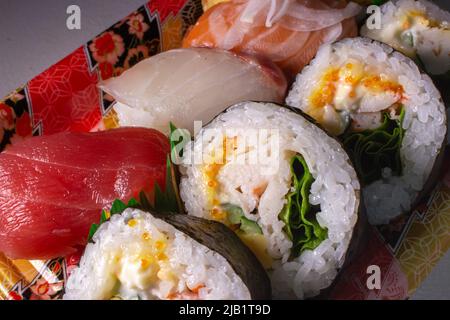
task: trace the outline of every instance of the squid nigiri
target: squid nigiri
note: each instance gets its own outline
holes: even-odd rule
[[[186,36],[183,42],[183,47],[212,47],[264,56],[276,63],[290,80],[307,65],[314,56],[321,44],[338,40],[343,38],[356,36],[358,31],[354,17],[360,12],[361,7],[355,3],[337,0],[317,0],[313,1],[303,0],[232,0],[216,4],[206,11]]]
[[[63,133],[47,136],[29,138],[6,148],[0,155],[0,235],[0,251],[12,258],[35,259],[44,259],[67,255],[75,251],[77,246],[86,244],[90,226],[99,220],[102,209],[107,209],[115,198],[127,201],[143,190],[151,197],[156,183],[163,188],[165,184],[166,162],[170,147],[167,137],[155,130],[138,128],[122,128],[98,133]]]
[[[204,125],[229,106],[240,101],[251,100],[274,102],[282,102],[287,89],[287,82],[282,72],[274,64],[269,61],[247,55],[239,55],[219,49],[190,48],[171,50],[157,55],[142,61],[118,77],[109,79],[102,83],[100,87],[115,98],[117,103],[114,108],[118,115],[120,126],[137,126],[154,128],[167,133],[170,122],[181,128],[187,129],[193,132],[194,121],[202,121]]]

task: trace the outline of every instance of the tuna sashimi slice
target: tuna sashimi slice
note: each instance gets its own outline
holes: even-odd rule
[[[121,128],[97,133],[74,133],[66,132],[48,136],[28,138],[10,146],[0,155],[0,251],[12,258],[35,259],[46,259],[66,255],[75,251],[77,246],[86,244],[89,229],[92,223],[98,222],[102,209],[107,209],[115,199],[127,201],[144,189],[151,199],[155,183],[165,187],[166,162],[170,147],[167,137],[154,129],[134,128]]]

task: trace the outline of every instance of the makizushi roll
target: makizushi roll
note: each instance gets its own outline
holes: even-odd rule
[[[302,298],[314,296],[332,283],[345,260],[358,216],[360,198],[358,178],[347,155],[339,143],[303,116],[284,107],[269,103],[243,102],[228,109],[203,128],[191,142],[184,146],[181,173],[180,193],[188,214],[221,222],[231,228],[253,251],[267,270],[271,279],[274,298]]]
[[[382,224],[403,213],[409,211],[425,187],[430,185],[432,170],[438,168],[441,151],[443,150],[447,124],[445,109],[441,96],[429,76],[421,72],[412,60],[384,44],[365,38],[353,38],[322,46],[313,62],[299,74],[286,100],[288,105],[299,109],[311,116],[327,130],[341,140],[349,153],[361,180],[364,185],[364,198],[369,220],[373,224]]]
[[[424,0],[394,0],[388,2],[381,6],[380,27],[375,27],[364,24],[361,29],[361,34],[366,37],[385,43],[413,59],[418,63],[420,67],[430,75],[440,90],[448,106],[450,102],[450,93],[448,89],[450,84],[450,12],[446,11],[430,1]]]
[[[72,271],[65,288],[64,299],[140,299],[144,300],[227,299],[269,299],[271,290],[269,279],[257,259],[232,231],[219,223],[184,215],[156,215],[136,209],[130,208],[121,213],[111,216],[110,220],[102,224],[93,237],[92,242],[86,248],[78,268]]]
[[[445,11],[435,4],[429,1],[423,0],[396,0],[388,2],[381,6],[381,24],[379,28],[369,27],[365,23],[361,29],[361,35],[387,44],[406,55],[423,63],[423,66],[428,73],[435,75],[446,73],[450,71],[450,12]]]

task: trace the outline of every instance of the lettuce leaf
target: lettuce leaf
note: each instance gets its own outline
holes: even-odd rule
[[[316,207],[311,207],[309,203],[309,198],[310,188],[314,180],[303,157],[298,154],[291,159],[291,170],[293,178],[293,191],[286,196],[287,203],[279,215],[279,219],[285,223],[284,231],[293,244],[291,251],[291,257],[295,258],[301,254],[304,250],[314,250],[321,242],[327,238],[327,229],[320,226],[316,219],[315,215],[318,210]]]
[[[360,132],[347,132],[341,137],[345,148],[346,148],[358,174],[362,182],[367,185],[374,181],[379,180],[382,176],[382,169],[387,167],[391,169],[393,175],[402,175],[402,167],[400,155],[400,149],[404,135],[404,131],[402,124],[405,112],[403,106],[400,113],[399,119],[391,119],[387,113],[384,114],[384,119],[383,123],[379,128],[371,130],[367,130]]]

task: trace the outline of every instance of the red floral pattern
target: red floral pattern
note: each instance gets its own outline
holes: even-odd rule
[[[16,137],[24,137],[32,134],[32,126],[27,103],[23,90],[19,90],[8,95],[0,105],[0,152],[10,140]]]
[[[16,134],[21,137],[27,137],[32,135],[32,131],[31,120],[29,114],[25,111],[22,116],[18,117],[16,121],[16,125],[15,130],[16,130]]]
[[[82,248],[81,247],[78,251],[70,255],[65,258],[66,264],[66,271],[67,277],[70,276],[71,272],[77,267],[81,259],[82,253],[83,255],[84,249]]]
[[[137,14],[132,14],[129,18],[127,23],[129,26],[129,33],[136,36],[138,39],[143,40],[144,35],[147,30],[149,29],[149,25],[148,24],[144,22],[144,16],[139,13],[135,13]]]
[[[148,57],[150,52],[147,46],[143,45],[140,45],[135,48],[129,49],[128,54],[124,64],[125,68],[128,69],[130,68],[140,61]]]
[[[5,130],[8,130],[8,128],[14,127],[14,121],[12,111],[13,113],[12,109],[8,106],[4,104],[0,104],[0,141],[3,141],[5,136]]]
[[[356,257],[352,263],[343,270],[340,279],[330,294],[330,298],[342,300],[344,299],[359,300],[365,299],[382,300],[403,299],[407,298],[408,288],[408,282],[399,265],[396,259],[379,235],[376,229],[370,229],[370,235],[367,247]],[[381,290],[369,290],[366,282],[369,276],[367,269],[370,265],[375,265],[379,267],[381,272]]]
[[[102,62],[100,63],[99,63],[98,67],[100,71],[101,78],[105,80],[110,78],[114,76],[114,66],[110,63],[106,62]]]
[[[11,300],[23,300],[23,299],[22,295],[21,295],[15,291],[10,291],[8,295],[8,299]]]
[[[42,128],[41,134],[50,134],[63,131],[89,131],[98,124],[102,117],[101,110],[99,105],[100,97],[100,93],[97,84],[99,80],[97,74],[90,72],[87,59],[85,54],[83,48],[79,49],[29,82],[28,89],[31,105],[33,109],[33,120],[34,124],[39,124]]]
[[[31,135],[48,134],[64,131],[88,131],[103,129],[102,117],[107,111],[113,100],[97,88],[98,81],[120,74],[143,59],[161,51],[161,16],[164,21],[167,14],[178,12],[189,3],[189,10],[185,15],[181,14],[183,31],[199,16],[200,0],[170,0],[168,1],[151,1],[83,46],[30,81],[25,88],[8,95],[0,105],[0,151],[14,139]],[[17,300],[28,299],[59,299],[63,292],[63,284],[72,270],[78,265],[82,251],[68,257],[55,259],[45,262],[45,271],[39,270],[39,275],[29,283],[24,280],[17,282],[5,298]],[[50,271],[51,277],[47,277]]]
[[[5,130],[10,130],[14,129],[14,126],[15,114],[13,109],[7,105],[1,102],[0,107],[0,128],[4,129]]]
[[[154,1],[149,1],[148,5],[149,7],[151,12],[158,12],[161,22],[164,22],[166,18],[170,15],[174,16],[178,14],[182,8],[183,8],[187,1],[183,0],[152,0]]]
[[[121,36],[111,31],[107,31],[96,38],[93,41],[89,46],[89,48],[92,53],[95,60],[100,63],[104,63],[106,62],[112,65],[116,64],[119,60],[119,58],[125,51],[123,39]]]
[[[62,291],[64,285],[62,281],[61,281],[54,283],[50,283],[46,280],[43,278],[39,278],[34,285],[30,287],[32,293],[30,299],[31,300],[51,300],[61,291]]]

